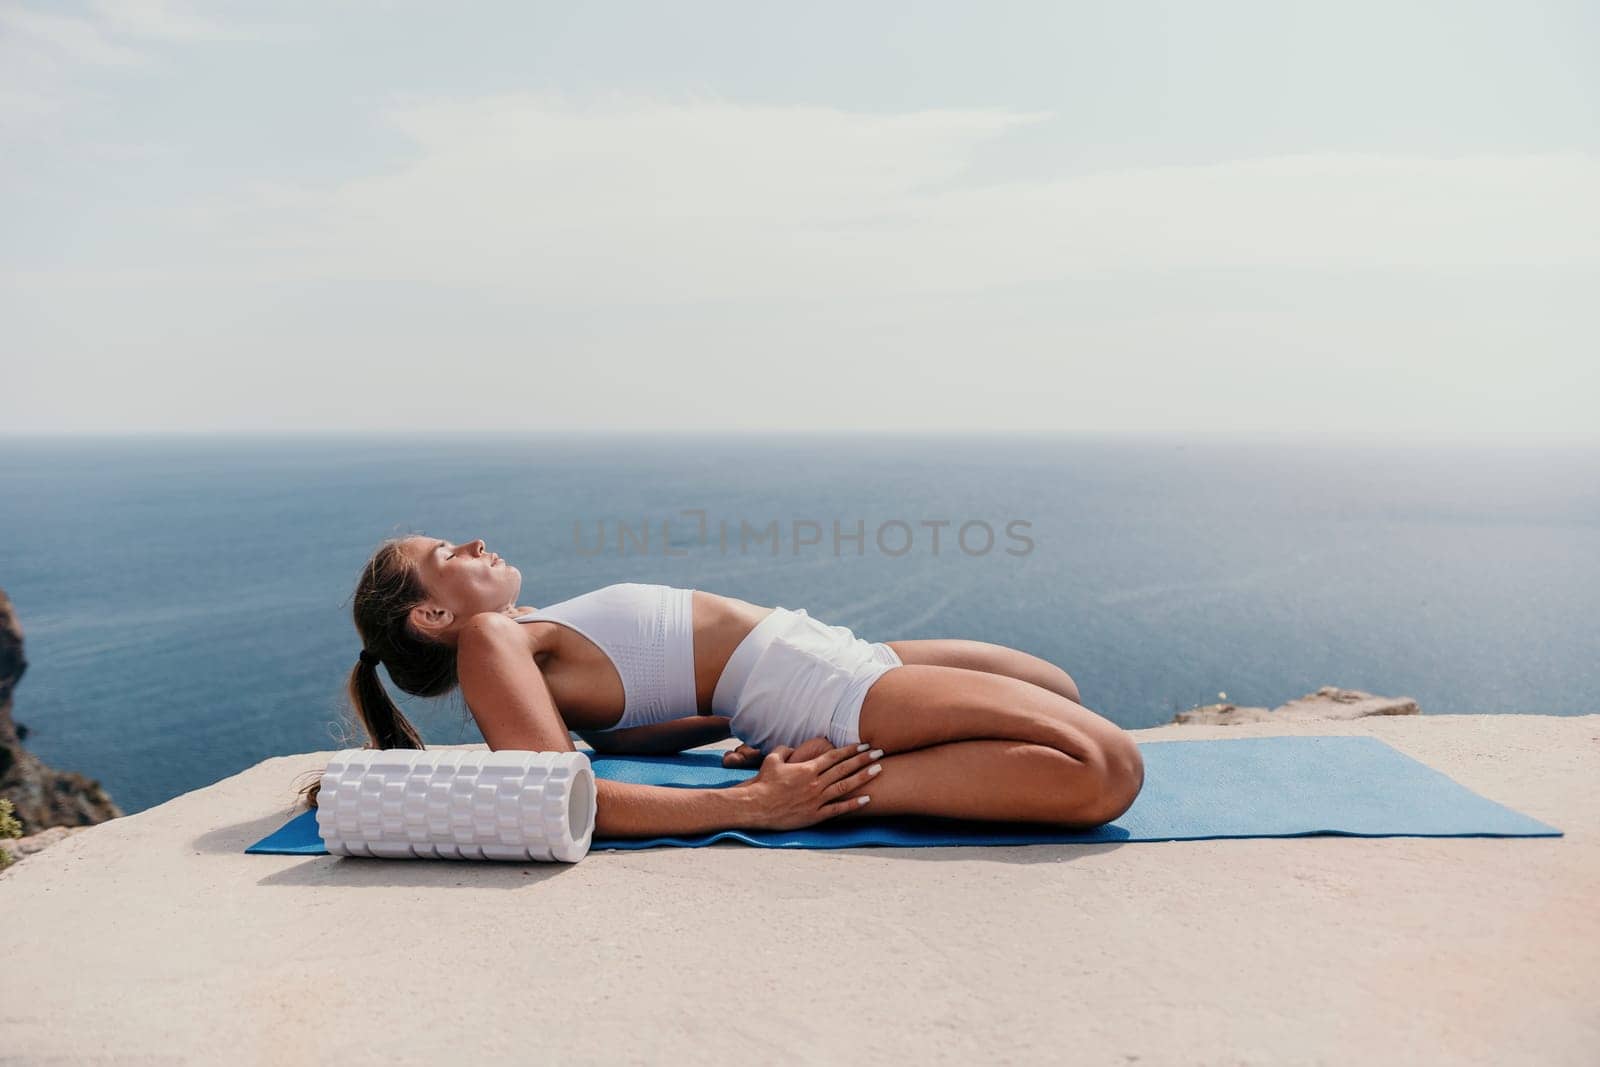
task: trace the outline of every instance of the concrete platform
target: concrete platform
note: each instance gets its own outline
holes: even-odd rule
[[[1563,839],[1298,838],[1007,848],[770,851],[732,845],[591,855],[572,867],[244,855],[241,850],[292,815],[293,779],[329,754],[274,758],[207,788],[76,834],[0,874],[5,959],[0,969],[0,1063],[521,1063],[1071,1062],[1081,1064],[1600,1064],[1600,717],[1423,715],[1332,723],[1166,726],[1136,732],[1143,742],[1290,733],[1376,736],[1482,794],[1564,830]]]

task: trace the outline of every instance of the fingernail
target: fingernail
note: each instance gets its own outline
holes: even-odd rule
[[[878,774],[882,771],[883,767],[881,764],[872,764],[868,771],[869,776]]]
[[[870,754],[871,758],[875,760],[882,757],[884,754],[884,750],[880,749],[875,749]]]
[[[862,743],[858,745],[856,750],[859,752],[865,751],[871,746],[866,743]]]
[[[858,800],[858,806],[867,804],[871,798],[868,796],[861,796]]]

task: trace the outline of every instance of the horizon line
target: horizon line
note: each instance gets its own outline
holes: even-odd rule
[[[1521,430],[1457,431],[1393,431],[1302,429],[1245,429],[1241,430],[1149,429],[834,429],[770,428],[686,429],[674,427],[655,429],[628,428],[582,429],[437,429],[421,432],[401,429],[217,430],[22,431],[0,431],[0,442],[32,442],[55,443],[114,441],[254,440],[265,441],[326,440],[496,440],[646,438],[740,438],[763,439],[800,438],[812,440],[878,438],[907,439],[1085,439],[1308,442],[1372,445],[1419,443],[1503,444],[1514,443],[1555,443],[1600,445],[1600,432]]]

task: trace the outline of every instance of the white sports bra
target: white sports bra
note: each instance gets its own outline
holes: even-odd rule
[[[655,584],[621,583],[604,587],[515,618],[516,622],[551,621],[571,628],[592,641],[611,660],[622,681],[626,701],[621,719],[610,730],[661,722],[698,713],[693,650],[692,590]]]

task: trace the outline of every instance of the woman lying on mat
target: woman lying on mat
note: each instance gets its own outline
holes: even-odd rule
[[[1129,808],[1144,784],[1140,750],[1125,731],[1081,705],[1076,685],[1066,671],[1021,651],[977,641],[945,639],[867,643],[842,626],[827,626],[801,609],[770,608],[700,590],[632,583],[610,585],[541,609],[517,606],[521,573],[477,540],[459,544],[417,534],[383,542],[364,569],[354,597],[353,617],[364,646],[347,688],[373,748],[423,748],[422,739],[389,697],[376,669],[382,662],[396,686],[417,696],[442,696],[458,684],[487,744],[494,750],[572,751],[571,729],[599,753],[667,754],[733,737],[743,743],[723,757],[725,767],[759,767],[756,776],[729,788],[689,789],[597,780],[596,835],[616,837],[695,833],[733,828],[790,829],[849,815],[912,815],[1046,823],[1083,830],[1115,819]],[[313,806],[320,779],[302,791]]]

